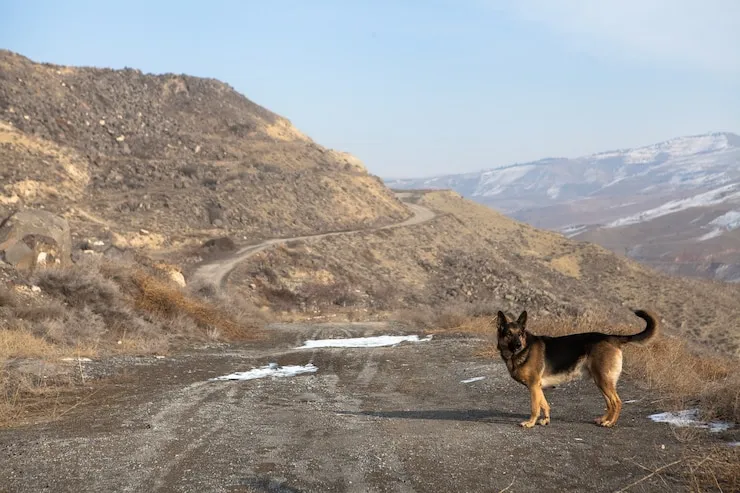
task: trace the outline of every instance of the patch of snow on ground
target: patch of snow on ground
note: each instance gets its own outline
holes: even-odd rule
[[[515,182],[523,177],[533,169],[534,165],[524,165],[520,166],[513,166],[506,168],[487,171],[482,174],[478,186],[473,195],[478,196],[491,196],[496,195],[504,191],[507,186]]]
[[[93,361],[89,358],[83,357],[64,357],[66,358],[61,358],[61,361],[70,362],[89,362]]]
[[[388,346],[394,346],[402,342],[425,342],[432,339],[431,335],[421,340],[418,335],[400,336],[393,336],[385,335],[383,336],[339,339],[308,340],[304,342],[304,346],[297,347],[301,349],[310,348],[327,348],[331,347],[340,348],[368,348]]]
[[[724,231],[731,231],[740,227],[740,211],[731,210],[709,222],[712,225],[719,226],[698,238],[698,241],[703,241],[720,236]]]
[[[262,367],[243,372],[238,372],[210,379],[212,381],[237,380],[249,380],[270,377],[281,378],[294,376],[306,373],[315,373],[319,368],[310,363],[304,366],[296,365],[282,366],[272,363]]]
[[[722,235],[723,231],[723,230],[719,228],[716,228],[711,231],[710,232],[703,235],[698,238],[697,241],[705,241]]]
[[[731,422],[703,422],[698,419],[699,413],[698,408],[674,412],[667,412],[650,415],[649,418],[655,422],[659,422],[671,424],[680,427],[686,427],[707,428],[711,432],[719,432],[728,430],[734,426]]]
[[[475,377],[460,381],[464,384],[471,383],[482,380],[486,378],[485,376],[481,376],[479,377]]]
[[[728,145],[726,136],[719,134],[702,135],[683,137],[673,139],[657,144],[630,150],[624,155],[624,162],[631,164],[646,164],[654,161],[662,154],[666,154],[672,157],[679,156],[690,156],[702,153],[720,151],[726,149]]]
[[[729,229],[735,229],[740,227],[740,211],[732,210],[712,220],[710,224],[712,224]]]
[[[674,200],[668,202],[658,207],[651,209],[629,216],[618,219],[606,225],[607,228],[616,227],[645,222],[670,214],[694,207],[706,206],[718,204],[733,199],[740,198],[740,191],[737,190],[737,184],[731,184],[684,199]]]
[[[572,238],[572,237],[577,235],[586,230],[587,230],[588,226],[580,224],[578,225],[571,225],[564,227],[560,229],[560,233],[564,235],[568,238]]]

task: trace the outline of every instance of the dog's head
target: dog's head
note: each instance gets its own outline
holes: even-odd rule
[[[498,311],[496,323],[497,325],[497,334],[498,348],[504,358],[509,358],[526,348],[527,340],[526,324],[527,320],[527,312],[524,310],[516,321],[510,321],[502,311]]]

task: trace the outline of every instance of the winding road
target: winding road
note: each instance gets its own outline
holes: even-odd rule
[[[211,283],[222,286],[230,272],[241,262],[261,251],[273,246],[297,240],[314,240],[334,236],[369,231],[373,231],[411,226],[429,221],[436,217],[436,213],[426,207],[404,201],[405,205],[410,209],[413,214],[408,220],[375,228],[333,232],[287,238],[276,238],[267,240],[258,244],[243,247],[227,258],[202,264],[193,272],[190,282],[202,282]],[[396,194],[398,198],[402,200],[412,196],[407,192],[401,192]]]

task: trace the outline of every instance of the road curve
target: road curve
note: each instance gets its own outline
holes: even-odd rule
[[[200,265],[192,274],[189,282],[204,282],[222,285],[230,272],[241,262],[261,251],[278,244],[283,244],[290,241],[319,239],[332,236],[356,233],[366,231],[374,231],[416,225],[432,220],[436,217],[436,213],[428,208],[412,203],[404,202],[414,215],[408,219],[401,222],[374,228],[325,233],[287,238],[280,238],[270,239],[255,245],[250,245],[242,248],[229,257]],[[408,193],[398,193],[398,198],[406,198]]]

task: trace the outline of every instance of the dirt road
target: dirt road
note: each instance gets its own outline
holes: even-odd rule
[[[679,457],[682,446],[667,425],[650,422],[648,414],[659,411],[651,397],[625,381],[619,387],[625,406],[618,427],[609,430],[592,425],[592,418],[602,412],[603,402],[592,382],[582,381],[546,392],[553,409],[553,424],[528,430],[516,426],[529,411],[527,390],[510,380],[501,361],[474,356],[479,340],[436,337],[427,342],[403,343],[395,347],[351,349],[295,349],[307,339],[363,336],[401,332],[399,328],[376,322],[372,324],[277,325],[270,327],[274,340],[249,347],[219,347],[182,354],[143,365],[128,366],[124,376],[104,385],[96,394],[56,422],[0,431],[0,492],[68,491],[189,492],[474,492],[616,491]],[[210,381],[214,377],[271,363],[283,365],[316,365],[317,372],[292,377],[243,381]],[[629,489],[635,492],[682,491],[670,469]],[[479,381],[461,383],[474,377],[486,377]],[[97,363],[86,363],[92,373]]]
[[[226,258],[204,264],[198,267],[191,276],[191,281],[208,282],[221,286],[230,272],[241,262],[253,255],[272,246],[298,240],[309,240],[344,234],[350,234],[366,230],[361,230],[334,232],[288,238],[270,239],[258,244],[246,246]],[[417,204],[406,202],[405,204],[412,212],[413,216],[402,222],[375,228],[375,230],[379,230],[410,226],[428,221],[437,216],[433,211]],[[398,193],[397,196],[402,199],[408,197],[409,193]]]

